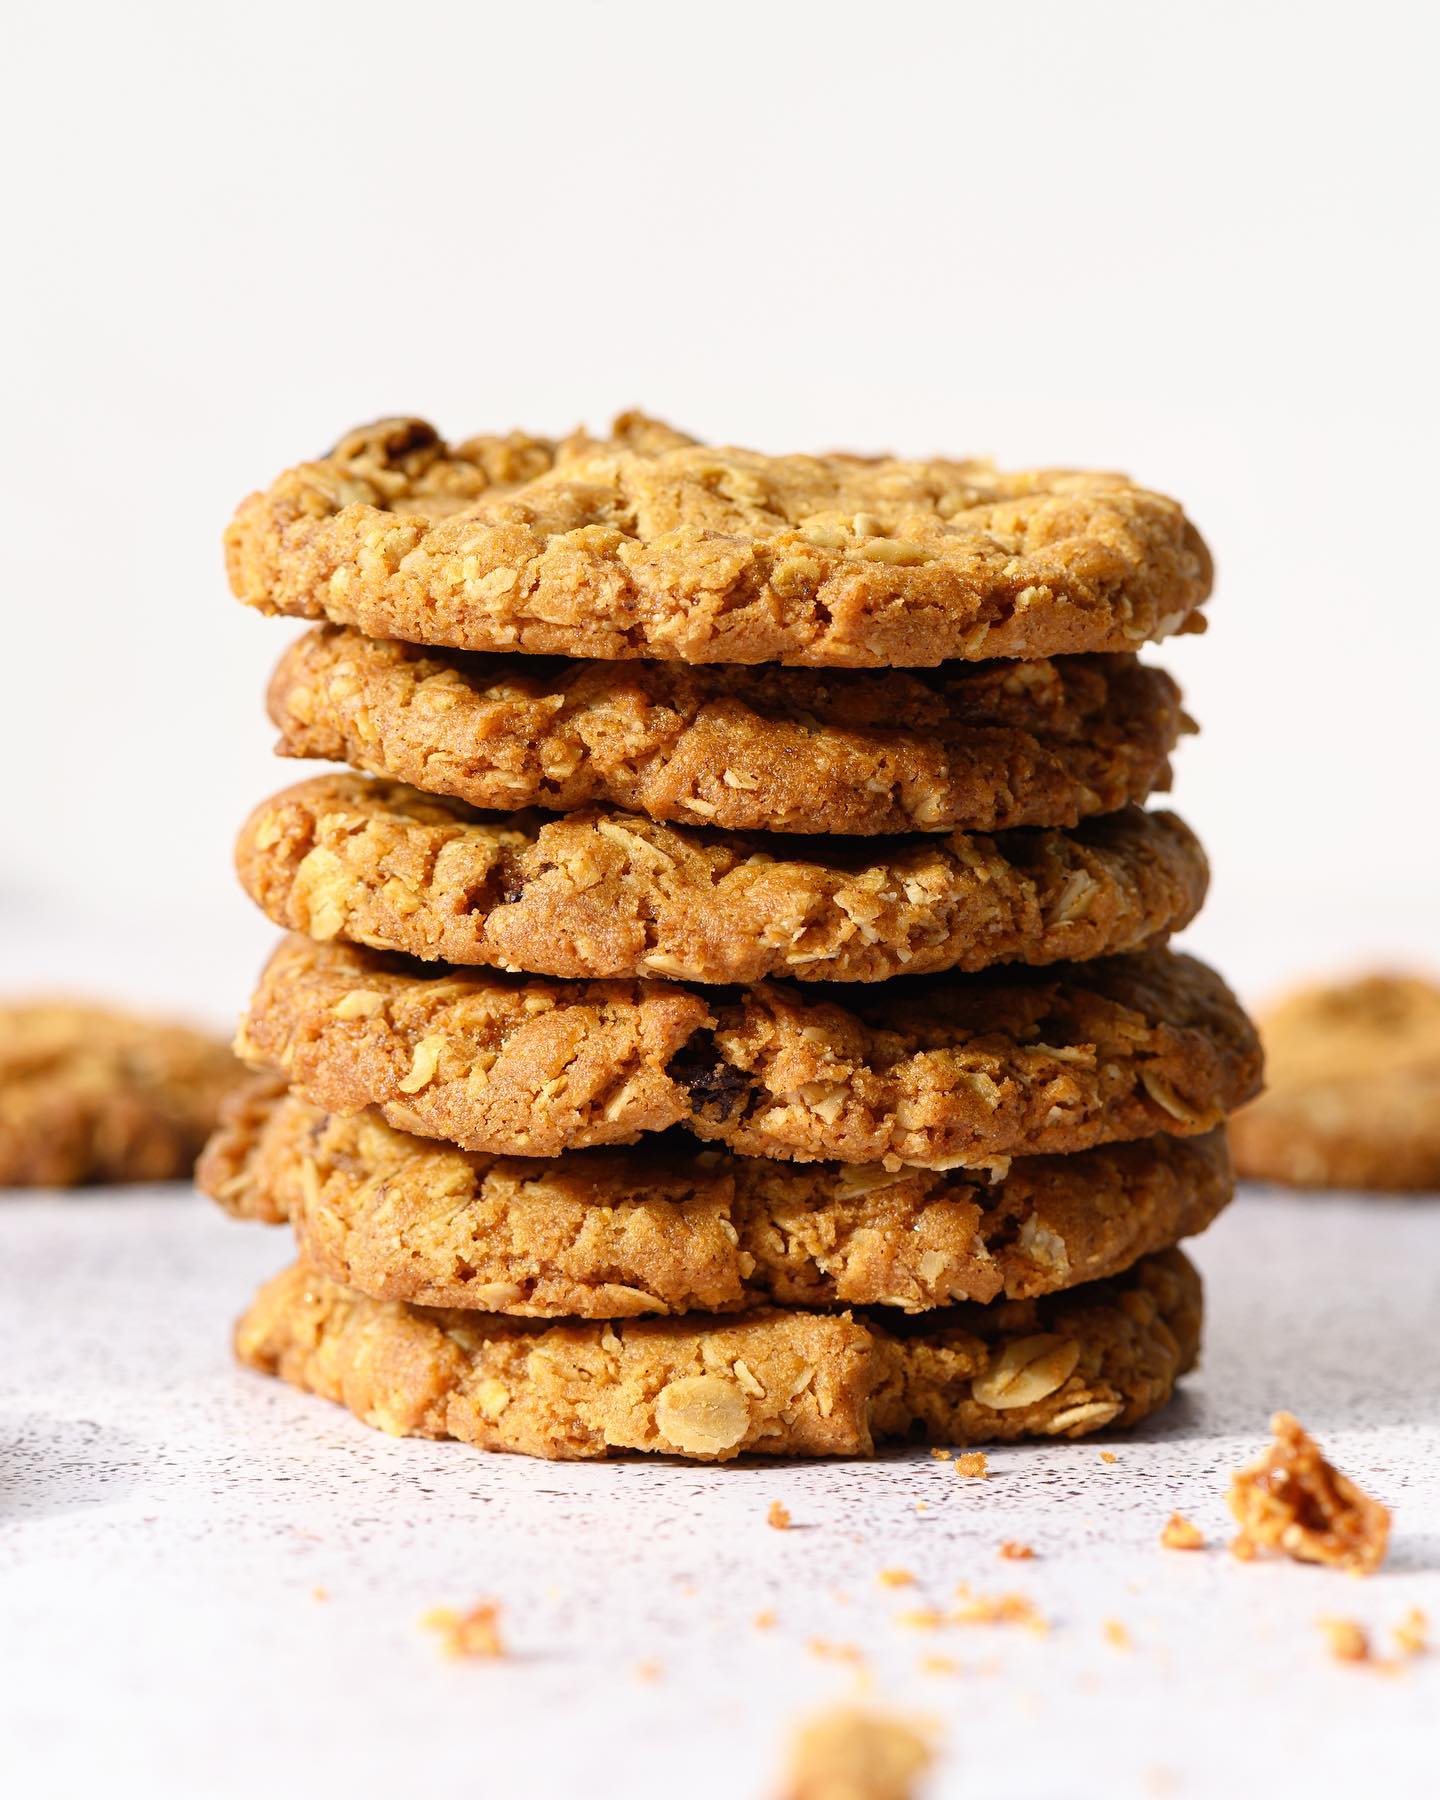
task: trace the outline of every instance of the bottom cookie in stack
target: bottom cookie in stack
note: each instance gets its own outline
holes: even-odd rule
[[[590,1149],[547,1160],[474,1154],[392,1129],[373,1113],[332,1116],[263,1077],[234,1102],[201,1167],[201,1185],[236,1216],[294,1224],[304,1259],[264,1288],[236,1332],[241,1360],[344,1405],[376,1427],[560,1459],[645,1450],[718,1461],[751,1451],[793,1455],[866,1454],[879,1439],[968,1445],[1027,1436],[1071,1436],[1137,1421],[1162,1404],[1197,1353],[1200,1281],[1173,1243],[1204,1228],[1229,1199],[1232,1184],[1222,1131],[1186,1140],[1162,1136],[1067,1155],[1015,1158],[1006,1174],[771,1162],[666,1140],[633,1150]]]

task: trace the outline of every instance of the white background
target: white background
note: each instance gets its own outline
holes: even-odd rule
[[[0,487],[7,516],[2,746],[11,777],[0,878],[5,978],[87,978],[230,1015],[270,937],[229,876],[229,841],[248,806],[303,770],[270,763],[262,682],[295,626],[246,613],[225,594],[217,540],[238,498],[364,418],[413,409],[454,435],[517,424],[554,431],[637,402],[705,436],[777,449],[848,445],[1116,466],[1181,497],[1211,540],[1220,569],[1209,637],[1163,648],[1206,732],[1182,749],[1177,800],[1210,846],[1217,873],[1210,911],[1190,936],[1254,996],[1309,968],[1436,950],[1436,464],[1434,10],[1421,5],[1137,5],[274,5],[155,4],[19,8],[9,42],[7,376]]]

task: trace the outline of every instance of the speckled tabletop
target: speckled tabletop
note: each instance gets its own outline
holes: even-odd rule
[[[0,1648],[0,1732],[9,1792],[36,1797],[350,1794],[756,1797],[773,1793],[789,1724],[805,1711],[855,1696],[927,1719],[943,1748],[929,1794],[1029,1800],[1136,1795],[1434,1795],[1440,1775],[1440,1651],[1389,1672],[1330,1660],[1316,1618],[1356,1617],[1382,1641],[1412,1605],[1440,1617],[1440,1203],[1245,1196],[1198,1247],[1212,1306],[1205,1364],[1170,1411],[1133,1437],[992,1452],[989,1481],[966,1480],[921,1452],[850,1466],[552,1465],[379,1436],[334,1408],[233,1367],[226,1333],[249,1290],[287,1255],[282,1234],[232,1225],[184,1190],[84,1198],[0,1197]],[[1346,1469],[1394,1507],[1396,1532],[1387,1568],[1372,1580],[1227,1556],[1223,1489],[1280,1405],[1296,1411]],[[1052,1624],[1047,1636],[998,1625],[922,1629],[904,1615],[949,1598],[962,1579],[984,1592],[1025,1591]],[[501,1662],[447,1661],[422,1614],[495,1598],[511,1653]],[[1157,1534],[1174,1507],[1196,1520],[1216,1547],[1190,1555],[1160,1548]],[[1028,1541],[1036,1561],[1000,1561],[1002,1539]],[[766,1525],[772,1500],[790,1509],[790,1531]],[[915,1573],[906,1589],[876,1579],[895,1567]]]

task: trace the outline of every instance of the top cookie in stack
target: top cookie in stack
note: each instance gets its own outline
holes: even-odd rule
[[[306,1261],[263,1293],[240,1330],[240,1354],[388,1426],[554,1456],[643,1447],[719,1459],[745,1451],[859,1451],[881,1435],[967,1441],[1128,1423],[1161,1402],[1196,1350],[1199,1287],[1173,1242],[1208,1222],[1230,1191],[1220,1123],[1259,1081],[1254,1032],[1218,977],[1163,947],[1204,899],[1204,853],[1178,818],[1142,810],[1187,723],[1173,682],[1133,658],[1140,641],[1195,626],[1211,575],[1205,547],[1176,504],[1116,476],[712,449],[632,414],[606,439],[479,438],[451,447],[413,419],[367,428],[243,504],[226,540],[233,587],[260,609],[325,620],[284,656],[269,693],[283,753],[352,763],[266,801],[243,827],[237,860],[246,890],[290,936],[262,975],[239,1045],[272,1079],[235,1110],[207,1160],[206,1185],[236,1213],[295,1222]],[[891,1324],[826,1308],[889,1307]]]

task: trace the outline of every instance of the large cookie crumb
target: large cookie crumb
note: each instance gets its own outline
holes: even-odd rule
[[[1376,1570],[1387,1552],[1390,1528],[1390,1512],[1332,1466],[1293,1416],[1281,1411],[1270,1422],[1275,1442],[1260,1462],[1234,1475],[1228,1501],[1241,1530],[1235,1549],[1247,1561],[1258,1548],[1284,1554],[1295,1559],[1368,1575]]]

